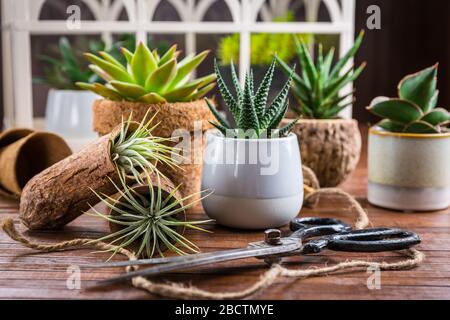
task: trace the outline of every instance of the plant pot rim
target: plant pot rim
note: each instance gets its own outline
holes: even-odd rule
[[[280,141],[288,141],[293,139],[297,139],[296,135],[294,133],[290,133],[289,135],[285,137],[273,138],[254,138],[250,139],[238,138],[225,137],[219,130],[215,129],[211,129],[206,132],[206,135],[210,135],[221,140],[227,141],[246,142],[259,142]]]
[[[155,103],[151,103],[139,101],[119,100],[112,100],[104,98],[100,98],[96,100],[97,102],[106,101],[113,103],[133,104],[136,105],[156,105],[161,106],[179,104],[187,105],[191,104],[195,104],[199,102],[203,102],[205,100],[203,99],[199,99],[191,101],[185,101],[171,102]]]
[[[296,122],[301,123],[299,122],[308,123],[314,123],[318,122],[323,123],[329,122],[332,123],[342,123],[357,122],[357,120],[352,118],[350,119],[341,118],[333,119],[313,119],[301,118]],[[291,121],[296,119],[294,118],[287,118],[287,117],[282,120],[287,121]]]
[[[450,132],[446,133],[429,134],[407,133],[402,133],[390,132],[383,129],[377,126],[376,126],[369,128],[369,134],[385,137],[409,138],[414,139],[441,139],[450,138]]]

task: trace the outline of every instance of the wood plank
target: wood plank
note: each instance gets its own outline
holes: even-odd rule
[[[418,248],[425,253],[426,259],[422,266],[412,270],[402,271],[385,271],[381,273],[381,290],[371,290],[367,289],[367,279],[371,275],[364,270],[359,272],[342,272],[321,278],[297,279],[280,279],[275,285],[252,297],[260,299],[409,299],[450,299],[450,210],[430,213],[405,213],[386,210],[371,206],[366,200],[367,172],[366,148],[363,152],[358,168],[342,187],[356,196],[358,200],[367,211],[374,226],[399,227],[412,230],[420,235],[424,241]],[[109,268],[100,270],[81,270],[81,290],[69,290],[66,285],[68,265],[73,265],[103,261],[109,257],[109,253],[93,253],[94,249],[88,249],[39,254],[16,243],[0,231],[0,299],[20,299],[24,298],[37,299],[151,299],[160,298],[146,292],[133,288],[128,283],[109,287],[89,289],[95,282],[122,273],[122,269]],[[243,289],[257,281],[267,268],[263,262],[255,259],[246,259],[177,273],[156,278],[155,281],[175,281],[213,291],[234,291]],[[0,218],[11,216],[15,218],[17,228],[35,241],[54,242],[76,238],[97,238],[109,231],[107,223],[92,216],[84,215],[69,225],[62,231],[27,232],[17,219],[18,206],[16,202],[0,198]],[[211,223],[205,227],[214,232],[207,235],[193,231],[188,231],[187,236],[199,245],[203,252],[243,247],[246,243],[262,239],[262,232],[244,232],[221,227]],[[285,266],[292,269],[317,267],[326,264],[330,265],[351,259],[375,261],[397,261],[401,256],[396,253],[370,254],[344,253],[327,251],[320,254],[286,259]],[[347,204],[341,197],[326,198],[315,210],[306,208],[302,211],[301,216],[328,216],[351,222],[354,214],[347,208]],[[202,211],[191,213],[191,219],[202,219],[206,216]],[[113,260],[122,260],[125,258],[117,256]],[[367,129],[363,128],[365,142]],[[283,232],[288,232],[286,227]]]

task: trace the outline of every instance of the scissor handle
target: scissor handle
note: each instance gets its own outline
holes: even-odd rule
[[[351,226],[339,220],[335,219],[328,218],[308,217],[303,218],[298,218],[291,221],[290,226],[291,231],[295,231],[289,236],[299,238],[303,240],[308,239],[314,237],[330,235],[345,232],[351,230]]]
[[[306,254],[311,253],[317,253],[325,248],[336,251],[353,252],[380,252],[393,251],[407,249],[420,243],[422,239],[415,233],[399,229],[381,228],[377,229],[371,229],[351,231],[332,235],[316,240],[312,240],[303,247],[302,253]]]

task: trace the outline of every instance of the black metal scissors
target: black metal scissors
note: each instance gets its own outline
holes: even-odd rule
[[[268,263],[281,262],[282,257],[318,253],[325,248],[336,251],[353,252],[381,252],[407,249],[420,243],[421,239],[417,234],[399,229],[385,228],[358,230],[352,230],[351,226],[336,219],[324,218],[301,218],[293,220],[290,224],[291,234],[286,237],[281,237],[281,231],[277,229],[270,229],[265,231],[265,241],[251,243],[245,248],[195,254],[184,256],[156,258],[85,265],[81,267],[89,268],[133,266],[140,265],[152,265],[152,267],[137,270],[112,278],[101,281],[97,284],[110,284],[127,280],[137,276],[149,276],[187,269],[210,264],[252,257],[262,259]],[[313,239],[305,244],[303,243],[309,239]]]

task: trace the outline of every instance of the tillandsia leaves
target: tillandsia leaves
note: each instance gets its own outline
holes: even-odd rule
[[[442,108],[436,108],[438,100],[437,80],[438,64],[418,72],[407,76],[399,82],[398,89],[399,98],[395,98],[379,97],[374,99],[368,109],[372,113],[385,119],[378,123],[379,127],[391,132],[428,134],[449,132],[450,117],[450,113],[446,110]]]
[[[179,199],[176,195],[179,187],[173,188],[169,194],[161,186],[160,176],[156,174],[156,183],[151,182],[149,175],[144,185],[145,193],[140,189],[129,187],[122,178],[120,187],[114,184],[118,194],[118,198],[96,193],[99,198],[112,212],[109,216],[93,208],[94,215],[103,218],[119,230],[92,242],[111,240],[110,244],[116,245],[120,248],[124,248],[137,243],[137,256],[145,256],[150,258],[157,254],[164,256],[163,252],[165,248],[172,252],[181,255],[198,252],[199,248],[182,234],[186,228],[209,232],[198,225],[210,222],[212,220],[196,221],[185,221],[185,211],[202,199],[191,201],[195,194]],[[112,250],[114,256],[120,249]]]
[[[173,157],[177,149],[166,144],[171,138],[162,138],[153,136],[152,131],[158,124],[154,125],[150,128],[156,114],[148,121],[146,122],[147,114],[136,129],[132,129],[131,115],[128,121],[122,123],[121,129],[119,135],[113,140],[111,140],[111,158],[115,165],[121,178],[130,177],[142,184],[142,175],[148,172],[161,174],[157,168],[158,163],[173,167],[177,166]]]
[[[283,137],[288,135],[297,121],[297,119],[286,126],[282,128],[278,128],[288,108],[288,94],[292,78],[292,73],[287,81],[272,103],[268,106],[268,96],[273,77],[276,63],[274,58],[271,64],[258,88],[255,90],[253,75],[252,71],[247,73],[245,79],[244,87],[241,89],[233,64],[231,64],[231,74],[234,91],[236,95],[234,96],[226,84],[215,60],[215,69],[219,90],[224,101],[233,116],[236,126],[232,126],[218,111],[214,105],[207,99],[205,99],[210,109],[218,121],[211,123],[227,137],[244,138],[260,138]]]
[[[216,75],[212,74],[196,79],[191,79],[191,74],[202,62],[210,51],[204,51],[197,55],[188,55],[182,60],[178,62],[177,58],[180,53],[174,44],[162,57],[155,51],[151,51],[142,41],[133,53],[122,47],[122,53],[127,62],[126,66],[105,52],[99,52],[100,57],[89,53],[84,54],[91,63],[90,68],[99,76],[105,80],[106,84],[78,82],[77,85],[83,89],[90,90],[108,99],[116,101],[132,101],[150,103],[185,102],[197,100],[203,97],[214,88]]]
[[[336,118],[340,112],[350,105],[353,101],[349,102],[350,98],[353,97],[354,92],[344,95],[340,95],[341,89],[358,78],[367,64],[363,62],[358,68],[354,69],[354,66],[344,69],[360,48],[364,37],[364,31],[361,31],[352,48],[333,66],[334,52],[334,47],[325,55],[323,53],[323,48],[321,44],[319,45],[316,63],[311,55],[307,46],[304,42],[295,38],[296,47],[301,69],[301,74],[293,74],[293,82],[292,91],[298,102],[299,106],[292,109],[304,118],[321,119],[329,119]],[[277,61],[286,74],[292,74],[294,69],[289,67],[286,62],[276,56]]]

